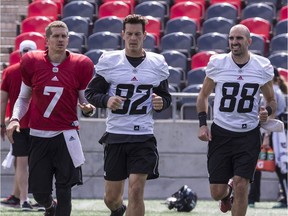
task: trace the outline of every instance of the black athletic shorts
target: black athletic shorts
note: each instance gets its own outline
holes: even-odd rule
[[[118,181],[126,179],[131,174],[148,174],[147,179],[154,179],[159,177],[158,166],[159,161],[159,157],[157,149],[157,143],[155,137],[153,137],[143,142],[132,143],[104,144],[104,179],[111,181]]]
[[[261,136],[259,127],[256,128],[248,132],[243,132],[239,133],[226,130],[220,127],[213,123],[211,126],[211,130],[212,140],[208,144],[208,156],[207,154],[208,163],[207,163],[209,175],[209,182],[212,184],[224,184],[228,183],[229,179],[236,175],[248,179],[253,180],[256,165],[260,150],[261,142]]]
[[[28,128],[21,128],[19,132],[14,131],[13,136],[14,142],[12,145],[12,155],[14,155],[16,157],[24,157],[29,155],[29,151],[31,142],[29,132],[30,134],[30,129]]]
[[[67,148],[67,146],[62,132],[61,134],[51,138],[43,138],[39,137],[31,136],[31,150],[29,158],[29,193],[52,193],[53,184],[53,176],[55,176],[55,183],[56,187],[72,187],[77,184],[78,185],[83,184],[82,179],[82,172],[81,167],[75,168]]]

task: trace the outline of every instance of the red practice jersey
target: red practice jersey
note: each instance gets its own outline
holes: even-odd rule
[[[77,107],[78,101],[79,91],[84,90],[91,79],[94,72],[94,64],[89,58],[84,55],[67,52],[67,58],[62,63],[55,67],[48,59],[48,51],[32,51],[23,56],[21,63],[21,71],[23,82],[32,89],[31,114],[30,127],[39,130],[58,131],[72,129],[78,129]]]

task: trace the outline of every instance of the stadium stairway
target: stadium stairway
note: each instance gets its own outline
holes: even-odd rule
[[[14,42],[17,32],[17,22],[21,22],[21,16],[27,14],[27,10],[28,0],[1,0],[0,6],[1,14],[1,19],[0,17],[1,23],[0,22],[1,30],[0,52],[0,62],[1,70],[0,68],[1,74],[6,64],[8,67],[9,63],[9,54],[14,48]]]

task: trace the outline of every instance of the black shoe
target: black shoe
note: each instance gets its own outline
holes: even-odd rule
[[[123,203],[122,206],[118,209],[114,211],[111,211],[111,215],[109,216],[123,216],[126,210],[126,207]]]
[[[10,196],[1,201],[2,206],[3,205],[6,205],[12,207],[19,207],[20,205],[20,199],[16,198],[14,195],[10,195]]]
[[[26,201],[25,200],[21,206],[22,211],[29,211],[33,210],[33,208],[29,202]]]
[[[56,209],[57,205],[56,201],[53,200],[52,205],[52,206],[47,209],[45,209],[45,211],[44,216],[55,216],[56,212]]]
[[[40,203],[34,203],[36,204],[32,204],[32,207],[36,209],[38,210],[36,211],[45,211],[45,207],[39,204]]]
[[[282,208],[287,208],[287,204],[282,202],[279,203],[271,208],[275,209]]]

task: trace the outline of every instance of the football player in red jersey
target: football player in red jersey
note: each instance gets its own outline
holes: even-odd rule
[[[122,216],[126,209],[122,199],[125,181],[128,177],[128,203],[126,216],[144,216],[145,210],[143,197],[146,180],[158,178],[158,163],[159,159],[156,140],[153,133],[153,110],[158,112],[170,106],[171,100],[171,96],[168,91],[168,83],[167,79],[169,75],[168,66],[163,56],[156,53],[148,52],[143,49],[143,42],[146,36],[145,25],[147,21],[144,17],[135,14],[127,16],[124,20],[124,27],[122,32],[122,36],[125,42],[125,49],[114,51],[104,53],[96,66],[96,76],[93,78],[85,92],[85,96],[89,102],[98,107],[108,108],[108,112],[106,132],[99,141],[104,147],[105,156],[104,163],[105,193],[104,200],[106,205],[111,211],[111,216]]]
[[[21,133],[14,133],[14,138],[15,142],[12,146],[12,155],[15,156],[15,173],[13,191],[12,195],[2,201],[1,200],[1,204],[7,205],[15,207],[20,205],[20,206],[23,211],[28,211],[33,209],[28,199],[28,157],[30,145],[30,140],[29,129],[28,124],[30,116],[30,112],[27,112],[25,116],[20,120]],[[3,74],[1,86],[1,136],[4,141],[6,133],[5,118],[6,109],[8,101],[10,102],[10,110],[7,110],[11,113],[20,91],[21,82],[22,82],[20,70],[20,62],[19,62],[10,66],[3,71]],[[19,49],[21,56],[28,52],[32,50],[36,50],[37,46],[35,42],[30,40],[25,40],[20,43]]]
[[[37,202],[45,207],[45,215],[69,216],[71,213],[71,188],[75,185],[82,185],[82,175],[81,166],[85,160],[78,134],[79,124],[77,114],[77,106],[78,102],[83,113],[90,115],[95,111],[95,107],[88,103],[84,96],[84,91],[94,72],[94,66],[92,61],[86,56],[69,52],[66,48],[69,41],[68,29],[65,23],[61,21],[54,21],[47,26],[46,31],[46,35],[47,51],[40,51],[30,52],[23,56],[20,66],[21,67],[22,83],[20,93],[14,107],[13,113],[7,128],[7,135],[11,143],[14,143],[12,135],[15,130],[19,131],[19,121],[24,116],[30,104],[31,115],[29,124],[31,139],[31,148],[29,156],[29,192],[33,194],[34,198]],[[52,196],[53,181],[55,175],[55,181],[57,205]]]

